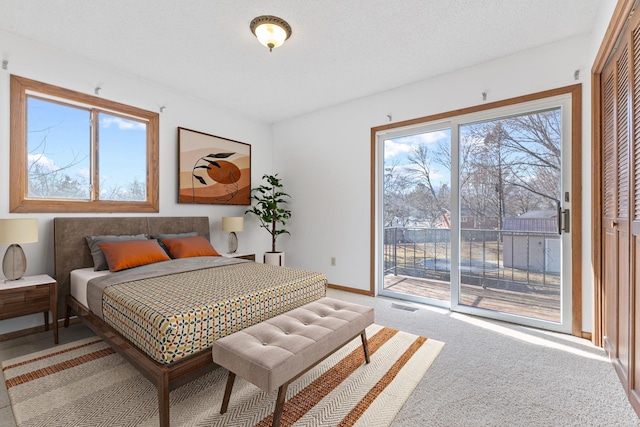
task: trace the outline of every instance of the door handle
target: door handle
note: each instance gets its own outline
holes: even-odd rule
[[[565,209],[563,212],[563,219],[564,225],[563,230],[565,233],[569,233],[570,231],[570,209]]]
[[[560,200],[556,200],[557,204],[557,226],[558,234],[561,235],[562,233],[562,213],[561,204]]]
[[[558,233],[560,236],[564,230],[565,234],[570,232],[570,209],[562,210],[561,203],[558,199],[557,204],[557,219]]]

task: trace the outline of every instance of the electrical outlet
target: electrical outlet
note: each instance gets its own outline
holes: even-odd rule
[[[336,266],[336,257],[331,257],[330,264],[331,262],[331,266]]]

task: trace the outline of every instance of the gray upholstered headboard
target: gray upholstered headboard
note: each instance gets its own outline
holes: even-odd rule
[[[64,299],[70,292],[70,272],[75,269],[93,267],[93,261],[84,236],[143,234],[151,235],[167,233],[179,233],[195,231],[209,239],[209,217],[167,217],[155,216],[153,217],[60,217],[54,218],[54,253],[55,275],[59,285],[58,296],[58,303],[59,313],[64,313]]]

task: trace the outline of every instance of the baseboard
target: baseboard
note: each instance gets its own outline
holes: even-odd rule
[[[374,295],[371,291],[367,290],[358,289],[332,284],[328,284],[327,287],[330,288],[349,292],[370,296],[374,296]]]
[[[22,337],[42,332],[46,332],[44,324],[43,325],[11,332],[0,334],[0,342],[3,342]],[[81,320],[76,317],[70,318],[70,325],[81,323]],[[50,323],[49,327],[49,331],[53,336],[53,325],[54,324]],[[59,329],[62,325],[63,320],[59,320]]]
[[[592,334],[593,333],[589,332],[582,331],[581,336],[584,339],[591,341],[592,339]]]

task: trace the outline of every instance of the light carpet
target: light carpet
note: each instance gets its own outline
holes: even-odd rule
[[[17,426],[158,426],[157,394],[154,386],[105,343],[95,336],[86,339],[2,362],[2,368]],[[441,350],[445,343],[373,324],[367,330],[371,360],[371,364],[365,364],[359,336],[295,381],[289,387],[281,426],[389,426]],[[277,391],[267,393],[237,377],[227,413],[219,414],[227,377],[227,370],[219,368],[171,392],[171,426],[270,426]]]

